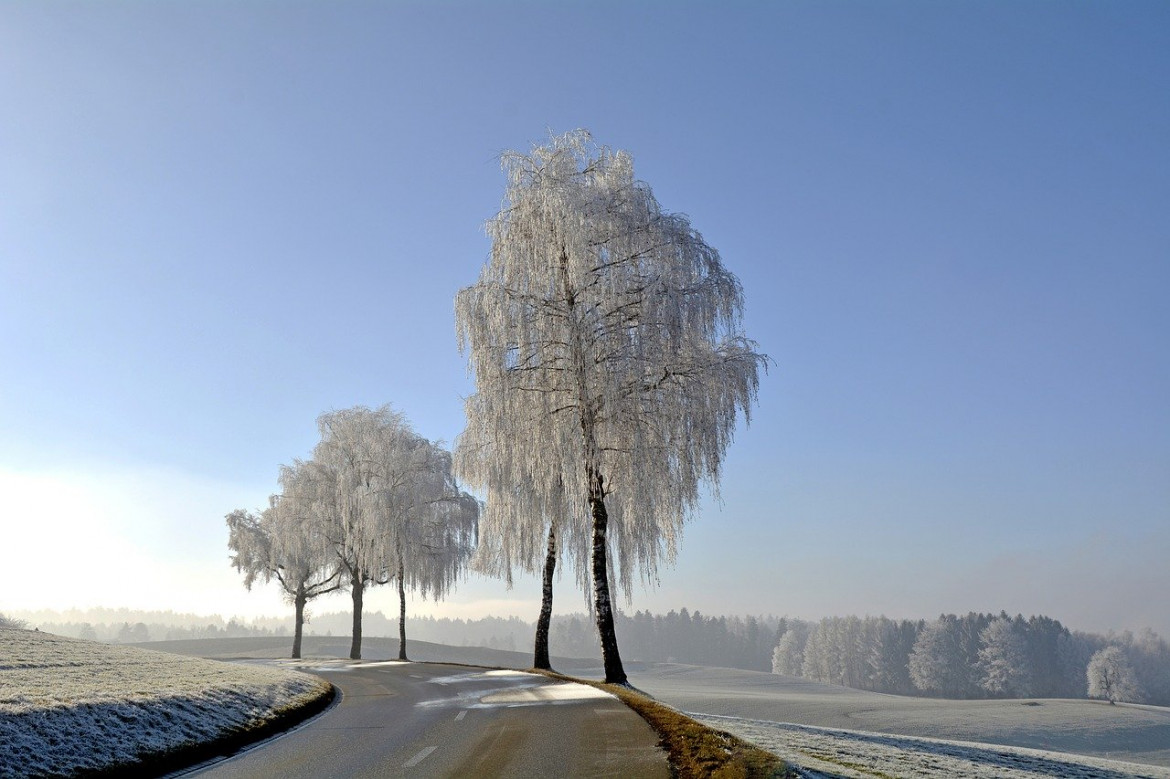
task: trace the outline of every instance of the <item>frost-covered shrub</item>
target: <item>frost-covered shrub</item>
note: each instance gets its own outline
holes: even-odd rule
[[[1111,703],[1120,702],[1141,702],[1144,697],[1133,668],[1122,647],[1114,645],[1101,650],[1092,656],[1087,668],[1088,688],[1089,696],[1107,700]]]
[[[8,617],[0,612],[0,628],[22,629],[27,628],[27,623],[22,620]]]

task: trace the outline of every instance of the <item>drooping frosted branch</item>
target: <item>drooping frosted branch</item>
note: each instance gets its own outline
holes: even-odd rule
[[[635,180],[630,155],[595,145],[587,133],[579,131],[555,138],[528,154],[508,153],[502,160],[508,182],[503,209],[487,226],[493,249],[477,283],[458,292],[455,305],[458,338],[476,382],[476,392],[466,403],[468,427],[456,444],[456,469],[469,484],[486,492],[481,565],[508,574],[514,565],[532,571],[541,564],[548,525],[557,521],[561,545],[584,581],[588,556],[587,470],[603,475],[616,571],[628,595],[635,570],[653,581],[659,559],[673,560],[682,526],[697,506],[701,482],[717,490],[722,460],[741,411],[747,417],[756,397],[759,370],[768,361],[741,332],[743,294],[739,283],[685,216],[662,211],[647,184]]]

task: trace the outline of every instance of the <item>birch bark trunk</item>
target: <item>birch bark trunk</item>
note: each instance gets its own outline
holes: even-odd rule
[[[362,610],[364,582],[360,575],[356,574],[351,578],[351,590],[353,606],[352,640],[350,654],[350,659],[361,659],[362,629]]]
[[[400,646],[398,659],[404,661],[408,660],[406,645],[406,629],[405,625],[406,615],[406,603],[404,581],[404,563],[400,560],[397,574],[398,590],[400,602],[399,627]]]
[[[307,599],[302,585],[295,597],[294,603],[295,607],[295,617],[294,640],[291,655],[291,659],[300,659],[301,655],[304,615]]]
[[[552,670],[549,649],[549,636],[551,619],[553,595],[553,577],[556,566],[557,543],[555,524],[549,528],[545,566],[543,570],[542,591],[542,602],[535,635],[534,669]]]
[[[591,474],[590,505],[593,521],[592,569],[595,600],[595,617],[599,635],[606,683],[629,685],[619,653],[611,604],[608,573],[607,540],[608,517],[603,497],[603,477]]]

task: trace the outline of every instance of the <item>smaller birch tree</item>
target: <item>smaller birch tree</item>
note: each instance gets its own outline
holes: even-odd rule
[[[323,414],[318,421],[321,438],[307,464],[306,498],[320,519],[337,557],[353,601],[353,629],[350,657],[361,658],[363,596],[367,588],[397,580],[400,604],[400,658],[405,659],[405,591],[410,588],[426,596],[443,597],[461,575],[475,544],[479,505],[472,496],[459,490],[452,474],[451,455],[415,432],[402,414],[387,405],[376,409],[359,407]]]
[[[250,590],[257,579],[268,582],[274,579],[280,584],[286,600],[294,606],[294,635],[291,658],[300,659],[306,605],[310,600],[341,588],[340,572],[332,549],[304,509],[279,496],[271,496],[269,507],[258,516],[244,510],[236,510],[226,516],[232,565],[245,575],[244,584]]]
[[[413,447],[416,438],[401,414],[384,405],[376,410],[360,407],[325,413],[318,418],[318,426],[321,436],[306,467],[311,475],[307,482],[306,500],[311,503],[335,552],[351,595],[353,614],[350,659],[361,659],[362,619],[365,591],[370,587],[389,583],[393,578],[388,541],[392,536],[390,504],[395,504],[407,486],[414,470]]]
[[[390,514],[390,557],[398,587],[399,603],[399,659],[407,661],[406,638],[406,593],[408,589],[419,593],[424,598],[443,599],[461,579],[476,546],[481,505],[475,497],[460,489],[453,473],[451,454],[440,445],[419,436],[415,444],[416,466],[410,482],[410,490],[403,504],[386,507]]]

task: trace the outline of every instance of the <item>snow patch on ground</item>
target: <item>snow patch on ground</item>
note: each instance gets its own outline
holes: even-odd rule
[[[483,696],[480,701],[487,704],[535,703],[614,698],[611,694],[590,686],[576,683],[561,683],[559,684],[544,684],[539,686],[498,692]]]
[[[928,779],[1035,779],[1039,777],[1059,777],[1063,779],[1170,779],[1170,769],[1040,750],[936,739],[906,737],[866,732],[825,728],[724,716],[690,713],[691,717],[717,729],[728,731],[773,753],[804,770],[806,776],[816,777],[826,773],[851,779],[870,779],[883,776],[910,776]]]
[[[305,705],[329,690],[328,683],[311,676],[270,668],[235,665],[124,646],[102,644],[32,631],[0,629],[0,777],[73,774],[93,771],[215,739],[237,730],[259,726],[285,711]]]
[[[848,730],[896,736],[1001,745],[1170,768],[1170,707],[1110,705],[1097,701],[1060,699],[1012,700],[946,700],[880,694],[818,683],[803,679],[759,672],[669,664],[652,664],[632,669],[635,685],[678,710],[770,722],[794,723],[832,730]]]

